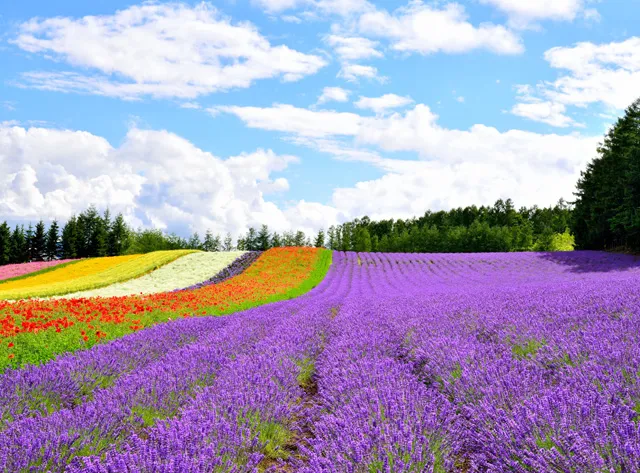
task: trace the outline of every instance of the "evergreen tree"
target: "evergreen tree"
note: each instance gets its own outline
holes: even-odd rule
[[[315,248],[320,248],[324,247],[325,243],[325,235],[323,229],[319,230],[319,231],[314,243]]]
[[[216,237],[218,240],[216,244],[216,240],[210,230],[207,230],[205,236],[202,246],[203,251],[212,252],[219,251],[219,241],[219,237]]]
[[[78,257],[78,239],[77,218],[73,215],[67,222],[63,228],[61,240],[62,244],[62,248],[63,258],[68,259],[73,259]]]
[[[277,248],[283,246],[282,240],[280,235],[276,232],[274,232],[271,239],[270,246],[270,247],[275,248]]]
[[[124,216],[120,213],[115,218],[109,229],[108,241],[109,243],[109,254],[113,256],[117,256],[125,254],[130,244],[130,231],[124,220]]]
[[[54,220],[51,225],[46,235],[45,252],[46,259],[50,261],[56,259],[59,253],[59,228],[58,224],[56,220]]]
[[[336,249],[336,230],[334,225],[331,225],[328,230],[328,248],[332,250]]]
[[[257,234],[256,230],[252,227],[250,227],[247,234],[244,239],[244,250],[249,251],[255,251],[259,249],[258,244],[257,238]]]
[[[23,256],[22,259],[23,262],[29,262],[33,261],[34,257],[33,245],[34,233],[33,227],[30,222],[27,230],[24,234],[25,243]]]
[[[233,242],[232,237],[230,232],[227,232],[226,236],[225,237],[223,247],[223,251],[224,251],[228,252],[233,250]]]
[[[303,231],[300,230],[295,233],[294,241],[293,242],[293,246],[300,247],[306,246],[306,237]]]
[[[28,247],[25,236],[24,231],[24,227],[16,225],[16,226],[11,236],[11,263],[23,263],[28,261]]]
[[[31,259],[34,261],[44,261],[45,257],[46,241],[45,224],[41,219],[37,224],[34,231],[31,242]]]
[[[0,226],[0,265],[5,265],[10,263],[12,259],[11,246],[11,230],[9,226],[5,220]]]
[[[265,251],[270,248],[271,239],[269,231],[267,225],[263,224],[256,238],[256,245],[258,250]]]
[[[192,236],[190,238],[187,245],[189,249],[199,250],[202,249],[202,243],[200,239],[199,234],[195,231]]]
[[[598,150],[598,156],[593,159],[582,173],[577,185],[576,199],[573,216],[573,230],[577,247],[584,249],[603,249],[616,246],[624,246],[635,249],[640,248],[640,219],[638,215],[640,204],[640,99],[627,108],[624,116],[610,129]]]

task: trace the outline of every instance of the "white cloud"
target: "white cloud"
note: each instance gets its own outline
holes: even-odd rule
[[[512,108],[511,112],[515,115],[551,125],[557,127],[567,127],[574,124],[574,120],[565,115],[566,107],[561,104],[549,102],[534,102],[532,103],[521,103],[517,104]]]
[[[299,160],[295,157],[277,155],[271,151],[262,150],[225,159],[221,159],[196,147],[188,141],[170,132],[131,129],[120,147],[113,147],[105,139],[86,132],[38,128],[0,127],[0,214],[12,220],[64,219],[94,203],[101,207],[109,206],[112,212],[123,212],[130,223],[184,232],[188,229],[202,231],[208,228],[220,233],[230,230],[235,234],[245,231],[248,225],[268,224],[277,229],[289,229],[292,223],[283,211],[264,197],[270,193],[287,191],[288,183],[284,177],[271,177]]]
[[[229,113],[237,116],[246,123],[248,127],[292,133],[303,136],[316,137],[339,135],[353,136],[357,134],[362,118],[358,114],[320,110],[314,111],[283,104],[276,104],[271,108],[228,106],[220,106],[207,110],[215,114],[221,112]]]
[[[331,101],[342,102],[347,102],[349,99],[350,91],[339,87],[324,87],[323,92],[319,98],[317,104],[323,104]]]
[[[380,76],[379,77],[377,67],[345,63],[342,66],[337,76],[351,82],[358,82],[359,78],[374,79],[383,82],[387,79]]]
[[[25,51],[42,54],[75,67],[87,68],[95,73],[69,71],[57,72],[36,71],[22,75],[22,85],[41,89],[90,93],[132,99],[142,96],[191,98],[232,88],[246,88],[259,79],[280,78],[284,81],[294,81],[315,73],[327,63],[322,57],[299,52],[284,45],[274,46],[249,23],[232,24],[230,20],[221,16],[216,9],[203,2],[192,8],[183,4],[173,3],[164,4],[147,3],[119,11],[110,16],[89,16],[78,19],[59,17],[42,20],[35,18],[19,26],[19,35],[12,42]]]
[[[456,99],[456,101],[460,103],[464,103],[465,101],[465,97],[463,96],[458,96]]]
[[[292,9],[304,9],[321,12],[327,14],[346,16],[373,8],[366,0],[253,0],[254,3],[269,13],[278,13]]]
[[[617,109],[623,109],[630,105],[640,94],[637,87],[640,82],[640,37],[633,37],[624,41],[598,45],[589,42],[579,43],[572,47],[556,47],[545,52],[545,58],[553,68],[563,69],[569,72],[552,83],[544,84],[544,95],[555,101],[569,105],[585,106],[591,103],[599,102]]]
[[[518,27],[527,27],[533,22],[541,20],[573,21],[584,8],[585,0],[537,0],[533,1],[513,0],[480,0],[480,3],[492,6],[505,12],[509,16],[511,25]]]
[[[333,47],[337,55],[344,61],[352,61],[373,58],[380,58],[384,55],[377,49],[379,43],[363,37],[347,36],[333,34],[326,37],[326,42]]]
[[[450,3],[441,8],[424,4],[421,0],[412,1],[407,7],[398,9],[392,14],[382,10],[364,13],[359,20],[359,29],[362,33],[389,39],[394,50],[427,54],[442,52],[447,53],[462,53],[478,49],[485,49],[500,54],[518,54],[524,51],[520,38],[503,26],[484,23],[476,27],[468,22],[464,7],[454,3]]]
[[[281,20],[288,23],[301,24],[302,22],[302,20],[298,17],[294,15],[283,15],[281,18]]]
[[[563,70],[560,77],[552,82],[541,82],[535,86],[521,85],[517,87],[520,101],[530,102],[526,104],[517,104],[512,110],[519,115],[558,126],[567,126],[574,123],[565,113],[567,106],[585,107],[598,103],[610,110],[623,110],[640,97],[638,86],[640,82],[640,37],[633,37],[621,42],[615,42],[599,45],[588,42],[579,43],[571,47],[558,47],[547,50],[544,56],[552,68]]]
[[[385,172],[381,178],[334,190],[332,205],[342,217],[352,218],[366,214],[373,218],[396,218],[422,214],[427,209],[438,209],[475,204],[490,204],[499,198],[511,197],[520,205],[551,205],[561,197],[571,198],[581,169],[594,157],[599,138],[579,135],[540,134],[517,130],[501,132],[491,127],[476,125],[467,130],[446,129],[438,125],[438,117],[425,105],[420,104],[402,114],[397,113],[390,116],[364,117],[357,114],[299,109],[286,105],[280,105],[269,108],[241,107],[228,107],[223,111],[237,115],[247,126],[283,132],[290,141],[312,147],[341,159],[361,161],[375,166]],[[384,152],[414,152],[419,160],[384,158]]]
[[[373,111],[377,114],[382,114],[391,109],[404,107],[414,102],[410,97],[405,97],[394,94],[386,94],[382,96],[374,98],[362,97],[353,104],[358,108],[363,109],[368,109]]]
[[[201,107],[198,103],[194,102],[185,102],[181,104],[180,103],[180,107],[186,109],[200,109]]]

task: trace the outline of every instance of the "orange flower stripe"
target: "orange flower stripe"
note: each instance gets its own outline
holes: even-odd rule
[[[161,320],[161,314],[171,313],[183,317],[208,314],[217,315],[239,309],[256,301],[268,301],[269,297],[280,295],[299,286],[310,276],[320,255],[319,249],[311,248],[274,248],[263,253],[253,265],[240,275],[219,284],[192,290],[143,296],[79,299],[30,300],[13,303],[0,301],[0,337],[7,338],[23,333],[51,330],[58,332],[78,324],[92,329],[94,324],[128,324],[133,331],[143,327],[140,321],[142,315],[153,313]],[[105,337],[104,333],[100,332],[97,337]]]

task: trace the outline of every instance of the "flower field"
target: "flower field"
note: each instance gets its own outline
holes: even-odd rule
[[[245,253],[241,250],[231,252],[198,252],[186,255],[144,276],[101,288],[67,294],[59,297],[68,298],[113,297],[119,297],[140,294],[153,294],[185,288],[211,279]]]
[[[462,255],[334,253],[327,273],[328,252],[298,249],[267,251],[246,272],[221,284],[164,295],[189,309],[192,293],[232,297],[223,287],[234,285],[241,292],[250,274],[255,285],[278,285],[278,271],[307,276],[316,287],[298,297],[252,308],[227,317],[192,317],[152,327],[39,365],[7,370],[0,379],[0,471],[205,473],[214,472],[413,472],[461,473],[478,472],[640,472],[640,263],[634,257],[593,252],[481,254]],[[234,304],[216,297],[218,314]],[[33,314],[46,314],[45,307],[32,306]],[[141,306],[154,298],[135,298]]]
[[[0,284],[7,281],[15,278],[27,276],[46,269],[52,269],[56,266],[70,262],[74,260],[55,260],[51,261],[47,261],[18,264],[12,264],[0,266]]]
[[[176,250],[174,251],[161,251],[139,255],[96,258],[82,260],[38,275],[0,284],[0,299],[9,300],[17,300],[38,297],[44,297],[64,294],[102,287],[141,276],[148,272],[158,268],[192,252],[192,250]]]
[[[331,252],[312,248],[277,248],[265,252],[245,271],[221,283],[208,285],[196,289],[150,295],[83,299],[28,300],[17,303],[0,301],[0,371],[7,368],[46,361],[61,353],[88,348],[97,343],[117,338],[161,322],[194,316],[227,314],[277,300],[295,297],[308,291],[323,279],[331,260]]]

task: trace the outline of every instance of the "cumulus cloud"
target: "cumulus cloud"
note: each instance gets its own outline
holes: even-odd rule
[[[576,125],[565,113],[567,106],[574,106],[583,108],[593,104],[600,104],[610,110],[623,110],[640,96],[637,86],[640,82],[640,37],[633,37],[624,41],[599,44],[588,42],[579,43],[570,47],[557,47],[547,50],[544,56],[551,67],[563,71],[558,79],[551,82],[540,82],[536,86],[522,85],[518,87],[519,101],[529,103],[520,103],[513,107],[513,113],[556,126]]]
[[[339,87],[325,87],[321,95],[318,100],[317,104],[323,104],[331,101],[342,102],[347,102],[349,99],[350,91]]]
[[[131,99],[143,96],[191,98],[232,88],[246,88],[259,79],[279,78],[285,81],[294,81],[315,73],[327,64],[323,58],[294,50],[285,45],[274,46],[249,22],[234,24],[206,2],[193,7],[178,3],[157,4],[146,3],[139,6],[133,6],[109,16],[88,16],[77,19],[66,17],[43,19],[35,18],[19,26],[19,34],[12,42],[25,51],[50,57],[59,62],[91,71],[33,71],[23,74],[19,85],[47,90],[88,93]]]
[[[480,3],[492,6],[506,13],[509,17],[511,24],[516,27],[526,27],[536,21],[543,20],[572,21],[577,17],[579,13],[584,11],[585,4],[585,0],[539,0],[533,1],[511,0],[480,0]],[[589,14],[592,18],[596,9],[590,9]]]
[[[455,3],[449,3],[440,8],[418,0],[412,2],[407,6],[399,9],[392,13],[382,10],[367,12],[360,16],[358,26],[361,33],[388,39],[391,43],[391,47],[397,51],[429,54],[441,52],[446,53],[462,53],[480,49],[484,49],[500,54],[518,54],[524,51],[520,38],[504,26],[485,23],[475,26],[469,22],[464,7]]]
[[[565,105],[549,102],[534,102],[532,103],[521,103],[517,104],[512,108],[511,112],[515,115],[551,125],[557,127],[567,127],[575,123],[573,119],[565,115],[566,109]]]
[[[364,109],[368,109],[373,111],[377,114],[382,114],[392,109],[401,108],[413,103],[413,99],[409,97],[405,97],[394,94],[386,94],[382,96],[373,98],[367,97],[361,97],[354,104],[357,108]]]
[[[103,208],[108,205],[113,212],[122,212],[131,224],[156,227],[184,233],[186,229],[202,231],[208,228],[218,232],[231,231],[235,234],[245,231],[248,226],[264,223],[281,230],[290,228],[291,222],[285,212],[266,198],[270,193],[288,191],[288,180],[273,176],[299,160],[295,157],[278,155],[267,149],[222,159],[200,149],[188,141],[170,132],[131,129],[120,146],[114,148],[103,138],[86,132],[37,128],[1,127],[0,135],[0,214],[12,220],[67,219],[91,203]]]
[[[358,82],[359,78],[374,79],[384,83],[387,78],[379,76],[377,68],[365,65],[344,63],[342,66],[337,76],[351,82]]]
[[[321,12],[327,14],[346,16],[373,8],[367,0],[253,0],[253,3],[262,8],[270,14],[280,13],[286,10],[297,9],[303,9]]]
[[[358,114],[307,110],[283,104],[268,108],[244,107],[226,107],[223,112],[235,114],[250,127],[282,132],[287,140],[327,153],[339,159],[364,162],[379,168],[384,174],[380,178],[357,183],[352,187],[335,189],[331,202],[338,214],[351,218],[367,214],[373,218],[394,218],[421,214],[427,209],[440,209],[481,203],[490,204],[499,198],[511,197],[520,205],[551,205],[561,197],[570,199],[581,170],[594,157],[599,138],[575,134],[569,135],[541,134],[517,130],[502,132],[484,125],[475,125],[467,130],[448,129],[438,125],[438,117],[427,105],[419,104],[408,111],[387,116],[365,117]],[[386,152],[412,152],[417,159],[392,159],[385,157]]]
[[[333,34],[326,37],[326,41],[334,50],[341,60],[346,61],[354,61],[363,59],[378,58],[383,57],[383,54],[377,50],[379,43],[375,41],[362,37],[337,35]]]

